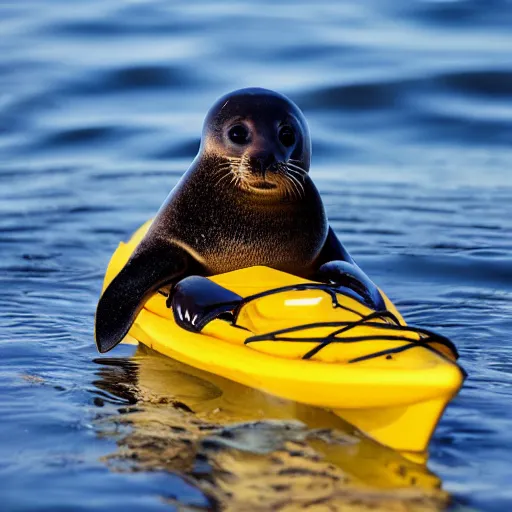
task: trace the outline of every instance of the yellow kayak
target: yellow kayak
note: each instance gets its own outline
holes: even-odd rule
[[[425,451],[436,426],[446,406],[462,385],[466,373],[455,362],[458,356],[454,345],[445,338],[425,330],[408,326],[389,299],[381,292],[387,311],[374,312],[354,297],[326,284],[317,283],[266,267],[253,267],[205,278],[195,277],[207,283],[203,295],[219,290],[240,298],[234,312],[214,314],[192,309],[181,310],[182,302],[172,304],[162,292],[151,297],[140,312],[125,341],[136,341],[180,362],[286,399],[331,410],[372,438],[399,451],[421,453]],[[123,267],[149,227],[150,221],[137,230],[128,243],[121,243],[110,260],[104,283],[104,289]],[[194,294],[187,298],[186,293],[196,285],[193,278],[186,278],[183,288],[184,300],[194,306]]]

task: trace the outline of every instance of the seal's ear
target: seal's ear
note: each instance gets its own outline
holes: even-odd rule
[[[104,353],[109,351],[123,340],[144,304],[160,287],[184,277],[189,264],[190,256],[181,248],[163,241],[153,240],[148,244],[143,240],[125,266],[107,287],[100,299],[97,307],[95,321],[95,339],[99,352]]]

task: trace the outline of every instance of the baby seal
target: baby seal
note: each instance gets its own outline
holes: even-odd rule
[[[249,88],[235,91],[220,98],[210,109],[204,122],[199,152],[189,168],[162,205],[148,231],[125,266],[106,289],[98,303],[95,322],[95,338],[100,352],[108,352],[124,338],[146,300],[161,287],[172,284],[189,275],[213,275],[255,265],[264,265],[296,275],[335,283],[347,280],[376,307],[383,308],[382,300],[376,287],[354,263],[329,226],[319,193],[309,176],[311,145],[307,122],[298,107],[286,97],[273,91],[257,88]]]

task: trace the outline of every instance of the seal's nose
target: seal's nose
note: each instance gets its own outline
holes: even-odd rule
[[[253,158],[254,164],[254,169],[259,171],[263,173],[267,171],[276,171],[277,169],[278,160],[274,154],[270,152],[265,153],[258,154]]]

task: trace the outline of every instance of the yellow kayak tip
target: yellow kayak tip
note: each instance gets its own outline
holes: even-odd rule
[[[458,355],[453,342],[429,331],[407,325],[393,304],[381,291],[387,311],[373,311],[354,297],[332,286],[314,282],[266,267],[251,267],[207,278],[190,277],[177,284],[172,301],[160,292],[152,296],[138,315],[125,340],[138,342],[180,362],[285,399],[330,410],[370,437],[419,461],[423,458],[433,433],[446,407],[462,386],[466,373],[456,362]],[[103,288],[118,274],[149,227],[149,221],[137,231],[128,243],[121,243],[110,260]],[[205,307],[204,296],[212,298],[212,303]],[[196,299],[195,290],[201,286],[200,299]],[[233,296],[241,300],[230,302]],[[218,305],[214,297],[221,297]]]

